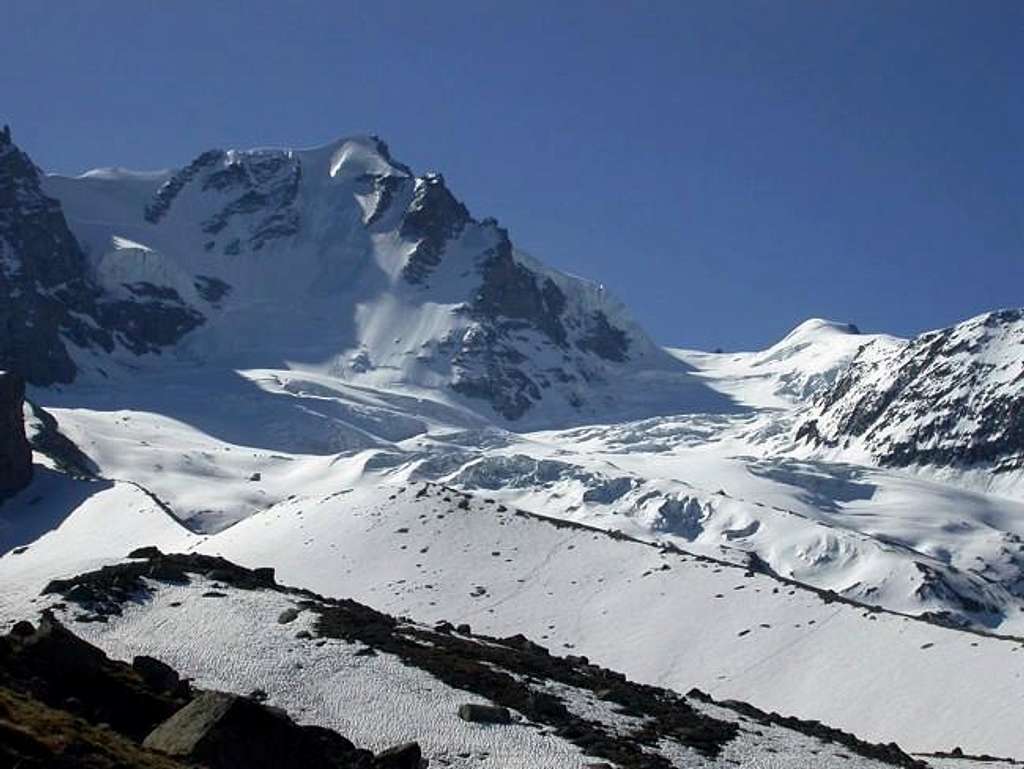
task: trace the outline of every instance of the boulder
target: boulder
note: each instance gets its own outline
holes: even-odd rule
[[[466,703],[459,706],[457,715],[462,719],[469,722],[497,724],[511,724],[511,714],[508,708],[474,703]]]
[[[167,664],[155,658],[143,655],[133,657],[132,667],[140,676],[147,685],[156,690],[167,692],[174,691],[178,687],[180,680],[178,673]]]
[[[134,549],[126,556],[131,559],[150,559],[159,558],[164,554],[155,546],[145,546]]]
[[[282,611],[278,617],[277,622],[280,624],[288,624],[296,620],[299,615],[299,611],[293,606]]]
[[[0,493],[17,491],[28,485],[32,477],[32,451],[25,434],[23,409],[25,388],[24,379],[11,371],[2,371],[0,375]]]
[[[261,583],[271,585],[275,583],[275,569],[272,567],[258,567],[253,570],[253,578]]]
[[[290,766],[300,766],[304,769],[334,769],[353,765],[356,752],[351,742],[328,729],[298,725],[282,711],[267,707],[247,698],[221,692],[204,692],[152,731],[143,742],[144,747],[164,753],[188,763],[198,763],[210,769],[277,769]]]
[[[375,769],[420,769],[423,760],[420,746],[415,742],[410,742],[391,747],[376,755],[374,762]]]

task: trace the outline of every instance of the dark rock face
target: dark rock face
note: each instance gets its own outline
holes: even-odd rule
[[[823,446],[842,447],[860,440],[882,464],[893,466],[925,465],[953,467],[991,466],[995,473],[1024,468],[1024,354],[1024,310],[1007,310],[983,315],[947,329],[922,334],[901,347],[880,351],[877,343],[865,347],[833,385],[819,396],[813,413],[798,429],[797,438]]]
[[[203,316],[185,303],[173,290],[142,283],[125,287],[133,299],[113,299],[106,297],[95,281],[90,264],[69,229],[59,202],[42,193],[39,172],[26,154],[14,145],[8,128],[0,132],[0,294],[6,299],[0,307],[0,367],[20,372],[27,381],[40,385],[70,382],[78,372],[66,345],[112,351],[117,341],[137,354],[158,351],[205,321]],[[169,206],[174,195],[166,194],[164,205]]]
[[[585,335],[576,344],[579,349],[592,352],[605,359],[616,362],[625,362],[628,357],[629,339],[623,331],[611,325],[606,315],[598,311],[591,316]]]
[[[226,228],[233,217],[255,213],[264,214],[256,224],[248,238],[249,249],[259,251],[267,241],[290,236],[298,232],[301,221],[300,211],[294,206],[301,180],[301,165],[297,160],[282,152],[262,153],[247,153],[229,161],[226,166],[206,177],[202,184],[203,191],[212,189],[236,196],[210,219],[203,223],[203,231],[211,235],[216,235]]]
[[[225,157],[225,153],[221,150],[210,150],[203,153],[161,186],[152,200],[147,206],[145,212],[145,219],[149,222],[155,224],[161,221],[166,215],[174,201],[183,188],[204,170],[211,168]]]
[[[105,723],[132,739],[141,739],[156,725],[176,711],[187,700],[187,688],[170,691],[151,689],[144,680],[123,663],[111,661],[99,650],[71,633],[51,616],[45,615],[34,632],[0,638],[0,684],[28,694],[53,707],[61,707],[70,699],[74,700],[77,714],[94,723]]]
[[[231,286],[222,280],[217,278],[203,275],[196,275],[194,285],[200,296],[206,301],[215,304],[229,294],[231,290]]]
[[[464,395],[489,401],[496,412],[510,420],[520,419],[556,383],[565,385],[595,381],[597,374],[585,359],[592,354],[608,362],[622,363],[628,360],[629,339],[625,332],[613,326],[602,312],[595,312],[585,319],[570,316],[567,296],[552,279],[534,272],[515,258],[508,232],[492,223],[479,225],[490,229],[497,242],[479,258],[480,288],[462,311],[478,324],[462,337],[452,356],[457,375],[452,383],[453,389]],[[530,365],[533,353],[546,348],[562,361],[563,366],[540,371]],[[581,406],[575,394],[568,397],[571,406]]]
[[[376,756],[374,762],[375,769],[419,769],[424,766],[421,749],[417,742],[409,742],[386,749]]]
[[[465,206],[454,197],[445,185],[443,177],[439,175],[428,175],[416,180],[415,193],[401,224],[400,234],[404,239],[419,241],[403,270],[403,274],[408,283],[419,284],[424,282],[441,260],[441,255],[448,241],[457,236],[470,220],[470,215]]]
[[[158,289],[150,284],[135,284],[128,288],[136,297],[130,300],[104,301],[99,305],[97,315],[105,327],[119,331],[116,338],[135,354],[160,353],[162,348],[172,345],[188,332],[201,325],[205,320],[204,316],[184,302],[175,290],[166,287]]]
[[[16,373],[0,371],[0,494],[19,490],[28,485],[32,477],[32,451],[25,434],[23,412],[24,380]]]
[[[505,230],[496,226],[499,241],[482,263],[483,283],[472,305],[472,314],[493,319],[507,319],[524,322],[540,330],[558,346],[565,346],[567,336],[561,317],[566,307],[566,297],[550,278],[541,279],[513,258],[512,245]]]
[[[38,171],[27,155],[13,144],[9,129],[5,128],[0,134],[0,296],[5,297],[0,307],[0,368],[18,371],[29,381],[41,385],[71,382],[77,370],[64,344],[64,336],[80,346],[98,345],[109,350],[114,346],[110,334],[84,321],[81,316],[94,316],[99,290],[90,279],[88,263],[66,223],[59,203],[42,193]]]
[[[149,687],[158,691],[167,692],[175,692],[181,683],[178,673],[165,663],[152,657],[144,655],[140,655],[133,658],[132,667]]]

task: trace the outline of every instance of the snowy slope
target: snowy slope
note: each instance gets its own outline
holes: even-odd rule
[[[410,740],[418,741],[432,765],[466,767],[485,760],[512,767],[585,767],[607,758],[619,766],[652,768],[748,766],[757,767],[911,766],[914,762],[896,747],[872,745],[817,724],[775,717],[737,703],[716,703],[699,692],[688,697],[631,683],[620,674],[596,666],[579,657],[558,658],[520,635],[500,638],[474,636],[467,627],[429,627],[383,615],[351,601],[335,601],[273,585],[220,559],[173,555],[119,565],[78,577],[58,612],[69,625],[116,657],[130,657],[142,652],[169,662],[201,685],[247,694],[255,691],[302,722],[327,726],[372,749]],[[466,702],[512,707],[511,724],[485,725],[461,721],[455,713]],[[87,606],[103,612],[103,622],[82,622]],[[132,597],[125,601],[125,584],[134,584]],[[165,577],[145,576],[155,568]]]
[[[54,576],[69,577],[106,559],[85,556],[74,527],[100,527],[100,519],[119,529],[134,519],[136,544],[145,544],[148,526],[164,548],[220,554],[251,566],[275,565],[281,581],[306,585],[320,593],[348,595],[395,615],[470,623],[476,631],[501,636],[522,632],[561,653],[584,654],[635,679],[684,691],[695,685],[718,698],[740,698],[766,710],[817,719],[877,742],[895,740],[911,751],[944,750],[960,744],[968,752],[1024,756],[1015,717],[1021,674],[1020,642],[967,633],[852,605],[743,568],[586,529],[516,514],[512,508],[435,487],[389,485],[293,498],[212,537],[200,537],[180,528],[173,534],[159,511],[82,509],[61,528],[19,554],[0,557],[0,581],[8,587],[3,616],[18,617],[41,605],[28,602]],[[151,633],[146,625],[132,634],[133,642],[181,647],[185,665],[194,637]],[[113,545],[93,549],[116,559]]]
[[[758,408],[790,409],[795,405],[806,403],[836,380],[863,346],[869,344],[884,348],[898,344],[900,340],[883,335],[863,335],[855,326],[819,319],[809,319],[795,328],[781,340],[763,351],[730,353],[710,353],[692,350],[669,349],[670,353],[695,367],[699,377],[706,379],[716,388],[727,393],[741,403]]]
[[[418,489],[409,487],[392,501],[373,489],[319,499],[298,499],[255,517],[203,543],[200,549],[252,564],[273,563],[284,580],[305,584],[320,592],[345,592],[392,613],[462,622],[492,634],[522,632],[566,653],[581,653],[636,678],[680,690],[696,685],[717,697],[743,699],[765,709],[818,719],[879,742],[893,740],[914,751],[959,744],[969,751],[1024,755],[1013,713],[1023,671],[1018,641],[1001,641],[837,603],[765,576],[576,528],[560,528],[477,499],[463,503],[461,496],[434,489],[417,499]],[[275,545],[283,540],[301,544],[284,552]]]
[[[792,412],[775,408],[741,415],[689,415],[526,434],[510,433],[430,392],[415,396],[353,386],[328,376],[289,371],[218,372],[207,367],[203,379],[179,370],[139,374],[130,388],[79,385],[65,393],[39,392],[69,435],[109,479],[132,480],[152,492],[194,530],[213,532],[299,493],[327,492],[384,480],[431,480],[500,497],[518,506],[651,538],[669,538],[706,553],[725,547],[741,562],[751,551],[780,574],[900,611],[947,613],[951,621],[1024,633],[1020,594],[1024,508],[1020,503],[871,467],[781,455],[773,446],[790,444]]]

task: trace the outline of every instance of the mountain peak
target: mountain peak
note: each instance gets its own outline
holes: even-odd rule
[[[821,318],[810,318],[799,324],[782,339],[778,344],[786,344],[798,341],[808,341],[812,339],[836,335],[860,335],[861,331],[855,324],[839,322]]]

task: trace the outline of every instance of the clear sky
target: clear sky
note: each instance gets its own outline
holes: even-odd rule
[[[842,0],[510,2],[264,1],[4,0],[0,9],[0,121],[11,122],[16,140],[47,170],[72,173],[107,164],[147,169],[182,165],[209,147],[310,146],[356,132],[378,132],[396,155],[419,171],[440,170],[476,216],[496,215],[520,247],[556,267],[603,282],[627,303],[656,339],[666,344],[733,349],[761,347],[811,315],[856,322],[864,329],[906,334],[950,323],[990,308],[1024,305],[1024,2],[988,0]]]

